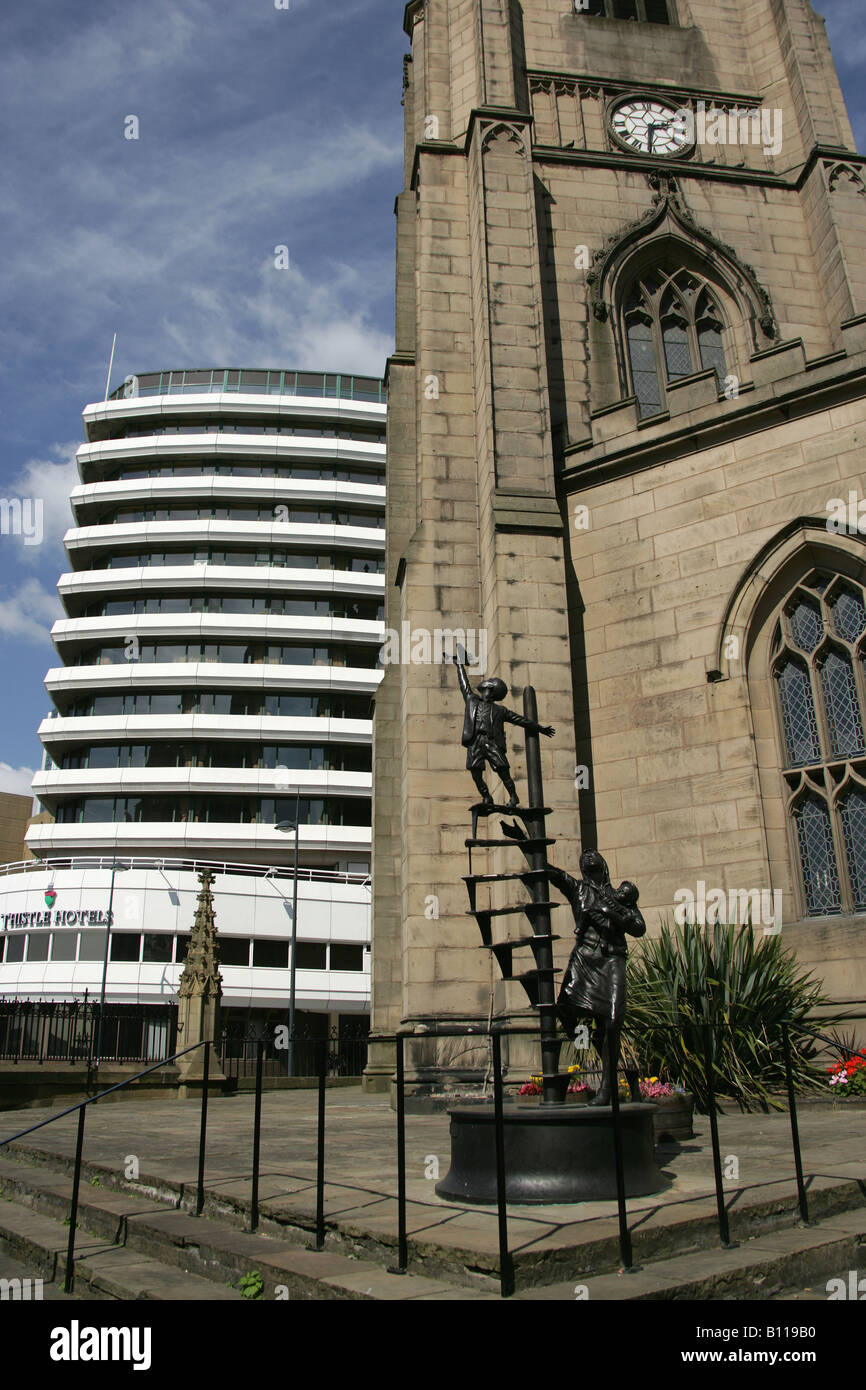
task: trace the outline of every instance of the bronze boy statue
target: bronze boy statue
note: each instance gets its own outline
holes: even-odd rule
[[[506,755],[505,723],[509,723],[534,730],[550,737],[555,733],[553,727],[540,725],[496,703],[507,695],[506,683],[498,678],[486,678],[474,693],[469,683],[462,658],[465,654],[459,649],[455,659],[460,687],[465,703],[465,714],[462,741],[467,750],[467,766],[481,795],[485,808],[493,808],[495,803],[483,775],[486,763],[496,773],[509,794],[509,808],[518,806],[519,800]]]

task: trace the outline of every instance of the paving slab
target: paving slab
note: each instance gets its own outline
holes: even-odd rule
[[[396,1118],[385,1097],[365,1094],[359,1087],[330,1092],[327,1101],[325,1210],[328,1227],[371,1248],[393,1248],[397,1229]],[[106,1183],[118,1182],[133,1158],[139,1165],[141,1194],[176,1201],[193,1191],[196,1181],[200,1109],[197,1102],[172,1099],[142,1106],[132,1101],[90,1108],[84,1150],[89,1174],[103,1172]],[[496,1209],[445,1202],[435,1195],[435,1181],[448,1171],[450,1151],[448,1115],[434,1114],[407,1117],[407,1222],[414,1253],[431,1258],[435,1254],[492,1269],[499,1253]],[[725,1181],[726,1200],[735,1236],[739,1227],[746,1236],[755,1211],[790,1222],[796,1191],[789,1119],[785,1113],[745,1114],[734,1111],[718,1116],[725,1171],[737,1174]],[[264,1229],[272,1232],[288,1221],[311,1230],[315,1217],[317,1096],[312,1091],[288,1091],[264,1096],[260,1196]],[[658,1151],[667,1186],[658,1194],[628,1201],[632,1239],[662,1242],[677,1225],[716,1224],[716,1207],[708,1119],[697,1116],[694,1139]],[[815,1215],[830,1214],[844,1186],[866,1181],[866,1109],[838,1106],[805,1108],[799,1117],[804,1168]],[[509,1206],[509,1244],[516,1261],[527,1264],[576,1251],[615,1249],[618,1229],[615,1202],[589,1202],[573,1205]],[[253,1097],[245,1094],[209,1100],[206,1187],[208,1207],[244,1222],[250,1201]],[[74,1115],[43,1128],[0,1154],[71,1167],[76,1129]],[[33,1111],[3,1113],[0,1139],[33,1122]]]
[[[763,1285],[771,1286],[790,1280],[793,1263],[817,1273],[834,1274],[839,1268],[847,1268],[866,1236],[866,1208],[828,1219],[811,1227],[798,1227],[761,1236],[729,1249],[701,1250],[669,1258],[656,1268],[649,1266],[586,1279],[578,1288],[571,1282],[517,1292],[516,1299],[524,1301],[560,1299],[574,1301],[579,1295],[591,1302],[673,1298],[684,1299],[721,1299],[759,1296]]]

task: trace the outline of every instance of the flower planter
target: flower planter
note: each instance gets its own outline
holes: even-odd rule
[[[648,1102],[655,1107],[653,1115],[653,1126],[655,1143],[679,1142],[693,1137],[694,1094],[690,1093],[677,1093]]]

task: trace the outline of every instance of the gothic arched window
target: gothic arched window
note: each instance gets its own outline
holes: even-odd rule
[[[811,915],[866,911],[866,702],[866,593],[860,583],[819,569],[798,585],[786,599],[775,633],[772,660],[790,814],[799,861],[806,912]]]
[[[579,13],[611,18],[666,24],[674,22],[669,11],[668,0],[575,0],[574,7],[575,12]]]
[[[715,370],[720,391],[727,371],[723,341],[725,322],[716,292],[702,276],[686,269],[668,271],[655,268],[642,274],[635,280],[625,302],[625,330],[632,383],[642,417],[656,414],[663,408],[664,388],[667,384],[707,369]]]

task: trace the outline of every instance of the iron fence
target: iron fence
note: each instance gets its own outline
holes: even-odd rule
[[[95,1062],[98,1050],[101,1061],[149,1063],[170,1055],[177,1043],[177,1005],[106,1005],[100,1030],[100,1001],[86,998],[70,1001],[0,999],[0,1062],[80,1065]],[[215,1049],[222,1070],[227,1078],[245,1078],[255,1075],[259,1043],[263,1044],[263,1076],[272,1077],[291,1075],[309,1078],[319,1075],[323,1047],[327,1076],[360,1078],[367,1063],[367,1030],[344,1025],[327,1030],[298,1029],[294,1035],[290,1069],[288,1029],[277,1024],[259,1025],[224,1020]]]
[[[368,1038],[365,1030],[344,1027],[318,1032],[298,1028],[294,1034],[291,1063],[288,1028],[279,1025],[245,1026],[228,1023],[222,1028],[216,1051],[223,1073],[229,1079],[255,1076],[260,1044],[262,1049],[262,1072],[267,1078],[291,1075],[310,1079],[319,1075],[324,1051],[326,1076],[360,1078],[367,1063]]]
[[[100,1005],[98,1000],[84,999],[69,1001],[0,1000],[0,1061],[14,1063],[88,1065],[95,1059],[98,1046],[102,1061],[126,1062],[149,1062],[164,1058],[174,1050],[176,1039],[177,1007],[167,1005],[107,1005],[104,1010],[100,1038]]]

